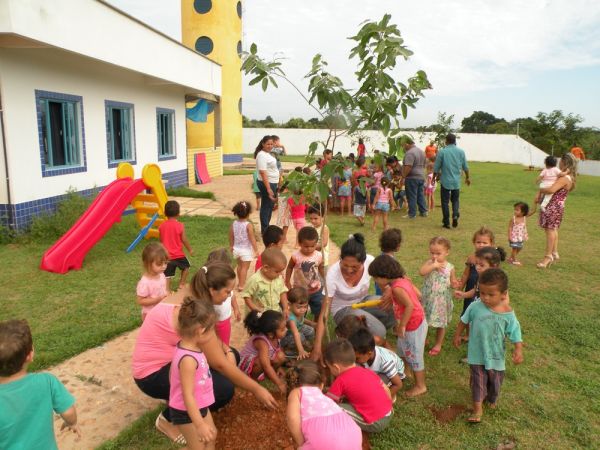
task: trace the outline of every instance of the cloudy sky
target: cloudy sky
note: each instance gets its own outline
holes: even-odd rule
[[[600,2],[596,0],[424,0],[415,3],[398,0],[295,0],[248,0],[244,2],[243,44],[246,51],[254,41],[263,57],[284,57],[284,70],[301,88],[306,85],[303,78],[315,53],[321,53],[333,72],[343,79],[347,87],[352,87],[354,63],[346,58],[353,43],[345,38],[354,34],[363,20],[378,20],[386,13],[390,13],[414,55],[409,62],[401,63],[396,76],[404,80],[418,69],[425,70],[434,87],[409,115],[404,126],[428,125],[435,122],[439,110],[455,116],[455,125],[475,110],[482,110],[508,120],[558,109],[584,116],[584,125],[600,127]],[[258,87],[248,87],[246,78],[243,89],[244,115],[258,119],[270,115],[281,122],[294,117],[310,118],[316,115],[291,88],[285,87],[265,93]],[[114,5],[176,39],[180,39],[180,0],[108,0]]]

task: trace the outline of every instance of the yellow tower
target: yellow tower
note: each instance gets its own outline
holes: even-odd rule
[[[222,92],[219,105],[210,105],[208,119],[206,123],[197,123],[187,120],[188,148],[197,150],[215,147],[215,120],[219,121],[219,111],[221,126],[221,145],[223,153],[223,162],[236,162],[242,160],[242,137],[241,62],[240,53],[242,49],[241,39],[242,21],[242,2],[235,0],[181,0],[183,44],[222,65]],[[207,160],[210,169],[209,154]]]

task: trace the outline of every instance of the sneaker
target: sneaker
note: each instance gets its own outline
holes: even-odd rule
[[[468,358],[466,357],[462,358],[461,358],[459,362],[463,364],[468,364]]]
[[[404,215],[404,216],[401,217],[403,218],[414,219],[417,217],[415,216]]]
[[[458,218],[453,218],[452,223],[452,227],[455,228],[458,226]]]
[[[420,216],[421,217],[428,217],[428,213],[426,211],[425,213],[421,213]]]
[[[448,229],[450,229],[451,228],[449,224],[443,224],[442,227]]]

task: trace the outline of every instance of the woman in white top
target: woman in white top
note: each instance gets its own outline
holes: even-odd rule
[[[271,153],[273,146],[273,141],[272,136],[263,136],[254,153],[258,174],[257,184],[261,197],[260,217],[261,229],[263,235],[270,222],[275,202],[278,185],[280,177],[280,173],[277,167],[277,160]]]
[[[321,345],[327,319],[330,310],[336,325],[347,315],[365,316],[367,326],[374,335],[385,338],[386,330],[394,326],[395,320],[392,312],[378,307],[373,307],[358,309],[353,309],[351,305],[368,299],[371,278],[368,273],[368,267],[373,260],[373,256],[367,255],[363,235],[358,233],[351,236],[341,247],[340,260],[330,267],[326,275],[327,295],[324,300],[317,326],[315,342],[312,357],[318,359],[321,355]]]

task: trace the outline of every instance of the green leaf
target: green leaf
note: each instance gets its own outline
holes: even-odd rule
[[[257,53],[257,45],[254,43],[252,43],[250,47],[250,52],[252,55],[256,55]]]
[[[401,106],[402,115],[405,120],[407,116],[407,105],[404,103],[402,103]]]
[[[263,78],[262,83],[262,90],[265,91],[267,90],[268,84],[268,80],[267,78]]]

